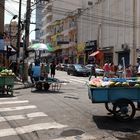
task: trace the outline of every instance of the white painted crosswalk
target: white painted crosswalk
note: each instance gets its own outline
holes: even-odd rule
[[[17,98],[9,98],[11,99],[5,98],[0,98],[0,126],[2,123],[9,122],[6,124],[9,124],[7,129],[7,125],[4,127],[0,127],[0,139],[2,138],[9,137],[9,139],[11,139],[10,136],[16,136],[23,135],[27,133],[31,133],[35,131],[45,130],[48,132],[47,130],[52,130],[57,129],[54,131],[58,130],[62,130],[69,127],[68,125],[60,124],[49,118],[49,116],[43,112],[39,112],[36,106],[34,105],[30,105],[29,101],[27,100],[20,100]],[[94,140],[94,137],[93,137],[89,135],[84,135],[79,136],[63,137],[53,138],[50,140],[77,140],[78,137],[79,139],[80,140]],[[16,123],[16,127],[14,124],[14,126],[10,125],[11,120],[12,121],[16,122],[18,121],[18,123]],[[25,121],[27,123],[19,123],[20,121],[24,122]],[[43,122],[41,121],[43,118]],[[28,113],[25,112],[27,111]],[[6,108],[5,106],[6,104]],[[48,117],[49,119],[47,119]],[[33,121],[30,121],[31,120]]]
[[[34,112],[36,113],[31,113],[23,115],[16,115],[8,116],[0,117],[0,122],[8,121],[15,120],[25,119],[29,118],[42,117],[47,116],[45,113],[41,112]]]

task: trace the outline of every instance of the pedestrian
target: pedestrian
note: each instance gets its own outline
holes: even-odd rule
[[[104,64],[103,68],[104,72],[103,78],[104,77],[108,77],[106,78],[110,77],[109,73],[110,75],[110,67],[108,61]]]
[[[93,62],[91,68],[89,80],[92,78],[93,75],[96,79],[97,76],[96,71],[96,64],[97,63]]]
[[[54,78],[55,74],[55,68],[56,66],[54,61],[53,61],[50,66],[51,73],[51,77]]]
[[[44,79],[46,75],[46,69],[44,64],[42,62],[41,67],[41,75],[40,80],[44,80]]]
[[[113,63],[113,62],[109,64],[110,70],[110,76],[112,79],[115,75],[115,67]]]
[[[47,79],[50,72],[50,67],[48,62],[46,60],[46,67],[45,65],[46,72],[46,76],[45,76]]]
[[[126,77],[128,78],[132,77],[132,70],[130,65],[126,67]]]
[[[35,62],[35,65],[32,69],[33,73],[33,77],[34,81],[39,81],[40,80],[41,72],[41,68],[39,63],[37,62]]]
[[[29,66],[28,71],[28,76],[30,77],[30,81],[33,83],[34,83],[33,76],[33,68],[32,70],[33,66],[33,64],[32,62]]]

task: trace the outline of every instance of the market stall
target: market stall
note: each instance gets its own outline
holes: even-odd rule
[[[92,102],[93,103],[105,103],[105,106],[108,111],[114,115],[116,119],[123,121],[127,121],[132,119],[134,116],[136,112],[137,108],[137,104],[139,103],[140,99],[140,80],[139,80],[136,78],[127,79],[125,78],[103,78],[105,79],[97,78],[93,78],[95,79],[91,79],[88,84],[88,94],[89,98]]]
[[[4,93],[8,94],[13,95],[13,90],[14,84],[15,74],[11,71],[13,70],[9,70],[5,69],[1,71],[0,74],[0,93],[2,94],[6,94]]]

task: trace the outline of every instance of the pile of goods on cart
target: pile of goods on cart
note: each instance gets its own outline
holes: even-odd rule
[[[105,103],[105,108],[117,119],[121,121],[127,121],[133,119],[133,118],[135,114],[137,112],[135,111],[140,109],[140,79],[137,77],[133,77],[129,78],[94,78],[89,81],[88,86],[88,94],[89,98],[92,102],[93,103]]]
[[[4,69],[0,71],[0,77],[3,76],[15,76],[15,73],[12,73],[14,72],[10,69],[11,70],[5,69]]]
[[[106,86],[106,88],[121,87],[129,87],[127,88],[131,87],[129,88],[135,87],[140,88],[140,80],[139,80],[135,78],[128,79],[126,78],[94,78],[89,81],[89,86],[92,88],[97,88],[95,87],[101,88],[105,88]]]
[[[9,92],[12,96],[13,94],[13,89],[14,85],[15,73],[12,73],[14,72],[10,69],[5,68],[1,67],[0,68],[0,93],[4,94],[5,93],[9,94]]]

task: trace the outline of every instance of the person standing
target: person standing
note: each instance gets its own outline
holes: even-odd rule
[[[42,62],[41,67],[41,75],[40,79],[43,80],[44,80],[44,79],[46,75],[46,69],[44,64]]]
[[[104,72],[104,76],[102,77],[106,77],[109,78],[110,77],[109,73],[110,75],[110,67],[108,62],[106,62],[103,67]]]
[[[33,69],[33,64],[32,62],[29,66],[28,70],[28,74],[32,83],[34,83],[33,78],[33,72],[32,67]]]
[[[37,62],[35,62],[35,65],[32,69],[33,73],[33,77],[34,81],[39,81],[40,80],[41,72],[41,68],[39,63]]]
[[[47,79],[50,72],[50,67],[48,62],[46,60],[46,67],[45,65],[46,72],[46,76],[45,76]]]
[[[50,66],[51,73],[51,77],[54,78],[55,74],[55,68],[56,66],[54,60]]]

